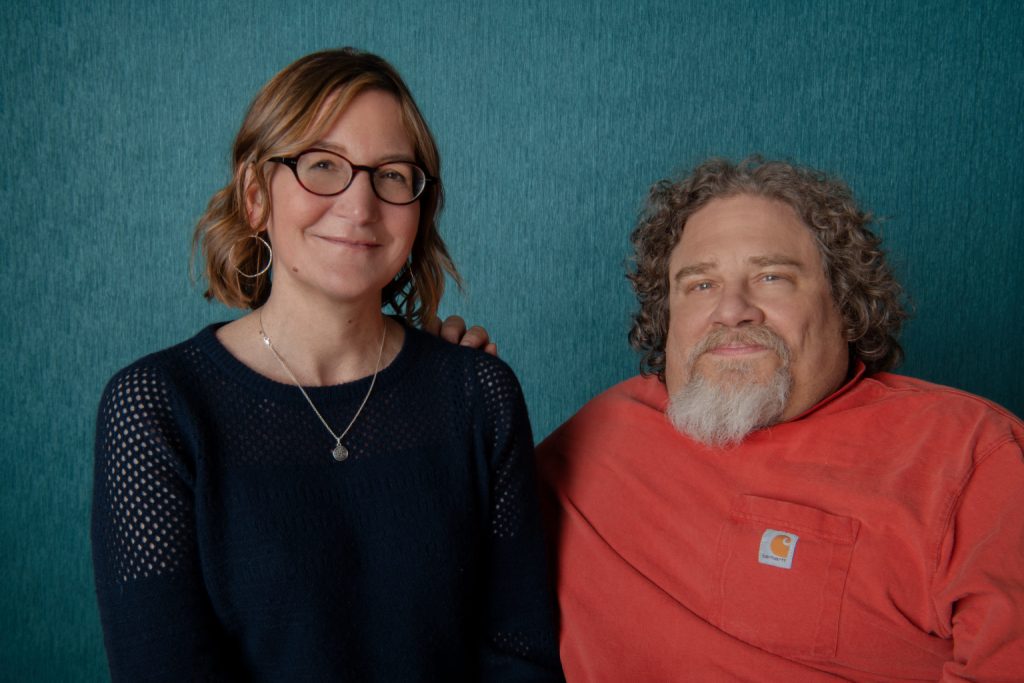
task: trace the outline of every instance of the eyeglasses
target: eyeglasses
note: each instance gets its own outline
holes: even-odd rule
[[[426,175],[425,171],[414,163],[401,161],[390,162],[374,167],[354,164],[341,155],[323,149],[308,149],[293,157],[271,157],[269,161],[279,163],[289,167],[302,187],[311,193],[321,196],[335,196],[345,191],[351,184],[357,171],[368,172],[374,194],[383,201],[395,205],[405,205],[414,202],[422,195],[428,184],[437,180]]]

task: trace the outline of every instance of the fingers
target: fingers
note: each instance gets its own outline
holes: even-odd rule
[[[440,326],[439,333],[442,339],[454,344],[459,344],[466,333],[466,327],[465,322],[461,317],[453,315],[446,318]]]
[[[494,356],[498,356],[496,344],[492,342],[486,329],[480,326],[475,325],[467,330],[465,320],[459,316],[454,315],[446,318],[442,323],[439,319],[435,318],[423,325],[423,329],[432,334],[438,335],[443,339],[451,343],[482,350]]]
[[[478,349],[485,349],[490,340],[487,332],[483,327],[475,325],[467,331],[461,338],[460,345]]]

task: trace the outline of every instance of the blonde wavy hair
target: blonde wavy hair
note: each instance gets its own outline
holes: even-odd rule
[[[272,288],[269,275],[246,279],[237,272],[256,273],[267,261],[266,249],[252,235],[264,233],[271,213],[268,160],[272,157],[296,155],[321,137],[356,96],[371,89],[394,94],[401,106],[403,123],[415,149],[415,160],[435,181],[429,184],[420,199],[420,220],[409,263],[382,291],[382,306],[389,306],[413,325],[433,319],[444,290],[446,273],[461,287],[461,279],[438,232],[437,222],[444,198],[439,153],[434,139],[406,84],[388,62],[378,56],[349,47],[306,55],[285,68],[259,90],[248,111],[232,146],[232,180],[213,195],[193,234],[193,264],[197,253],[202,253],[202,275],[208,283],[204,296],[232,307],[254,309],[266,302]],[[260,215],[251,223],[246,206],[246,189],[254,182],[264,199]]]
[[[897,339],[907,313],[902,303],[903,290],[888,265],[879,238],[869,229],[874,217],[858,207],[849,188],[843,182],[814,169],[752,156],[736,164],[716,157],[703,162],[681,180],[663,180],[652,186],[646,205],[631,236],[634,252],[628,277],[638,298],[639,309],[634,315],[628,341],[641,355],[641,373],[654,374],[664,381],[666,343],[669,323],[669,260],[690,216],[713,200],[743,194],[759,196],[783,202],[793,208],[813,234],[835,302],[841,314],[851,357],[862,360],[869,372],[889,370],[901,363],[903,353]]]

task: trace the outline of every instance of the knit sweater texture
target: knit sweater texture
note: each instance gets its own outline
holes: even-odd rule
[[[334,442],[296,387],[271,381],[239,362],[217,341],[215,324],[184,343],[141,359],[115,375],[102,396],[97,425],[92,537],[96,584],[112,680],[392,681],[561,680],[533,481],[531,430],[518,381],[503,361],[406,328],[402,351],[378,376],[370,399],[344,441],[352,455],[341,463],[331,457]],[[307,388],[310,397],[337,433],[350,420],[368,390],[370,378],[336,386]]]

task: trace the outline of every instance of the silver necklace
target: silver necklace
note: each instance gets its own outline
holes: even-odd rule
[[[259,311],[259,332],[265,345],[292,380],[325,428],[335,440],[335,445],[331,451],[332,457],[339,462],[346,460],[349,455],[349,451],[342,443],[342,439],[349,433],[365,406],[373,390],[379,369],[387,333],[387,323],[385,319],[384,330],[381,339],[377,362],[367,393],[348,425],[340,435],[336,434],[316,407],[294,374],[274,348],[270,339],[264,330],[262,318],[262,309]]]

